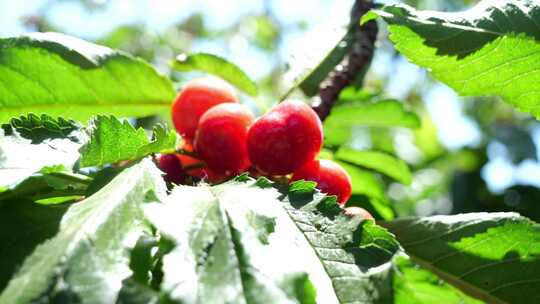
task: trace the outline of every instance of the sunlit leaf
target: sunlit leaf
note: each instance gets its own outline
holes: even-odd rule
[[[352,217],[345,216],[335,200],[313,191],[291,192],[287,189],[280,192],[274,188],[261,188],[258,181],[251,180],[243,183],[232,182],[212,187],[203,185],[198,187],[179,186],[172,193],[171,200],[163,204],[150,204],[145,210],[151,221],[164,235],[175,243],[176,247],[164,257],[163,266],[165,276],[161,288],[172,300],[199,303],[235,301],[241,299],[254,303],[314,303],[315,297],[318,303],[337,303],[384,301],[392,298],[389,262],[398,248],[392,236],[379,226],[358,216]],[[303,186],[298,182],[294,189],[313,189],[312,185]],[[175,271],[181,267],[182,273]]]
[[[396,5],[388,6],[376,11],[389,24],[390,37],[398,50],[414,63],[429,69],[434,77],[448,85],[464,96],[499,95],[519,109],[540,118],[540,6],[536,0],[513,1],[509,0],[484,0],[468,11],[451,13],[428,11],[418,11],[406,5]]]
[[[225,80],[239,89],[252,96],[256,96],[258,92],[257,86],[249,77],[249,76],[236,65],[230,62],[225,59],[215,55],[204,53],[198,53],[194,54],[188,55],[183,54],[178,56],[175,61],[173,61],[172,65],[175,70],[182,71],[202,71],[219,77]]]
[[[158,74],[149,64],[125,54],[72,37],[57,33],[37,33],[26,36],[0,39],[0,113],[0,122],[5,122],[12,117],[32,112],[38,114],[47,114],[55,117],[59,116],[85,121],[93,115],[101,113],[123,116],[144,116],[168,112],[175,93],[170,81]]]
[[[112,116],[99,116],[91,122],[90,141],[80,149],[81,154],[80,167],[100,166],[125,160],[135,160],[140,159],[152,153],[156,153],[166,151],[172,151],[176,148],[177,140],[177,134],[173,131],[168,131],[163,125],[158,125],[154,128],[152,140],[149,140],[145,130],[141,128],[136,129],[126,121],[123,122]]]
[[[25,225],[19,221],[24,220],[28,211],[7,204],[0,214],[8,219],[0,221],[3,226],[1,244],[13,244],[0,250],[7,251],[3,258],[9,257],[14,258],[11,262],[24,260],[0,295],[0,303],[16,303],[74,301],[74,299],[83,303],[107,303],[116,298],[120,290],[122,281],[130,275],[129,260],[129,249],[133,247],[139,236],[147,229],[143,217],[142,207],[143,203],[157,200],[157,194],[165,192],[165,186],[158,170],[149,160],[128,169],[115,178],[112,182],[90,197],[65,209],[59,209],[57,213],[52,212],[49,218],[34,218],[34,225]],[[36,229],[47,231],[42,237],[31,238],[29,242],[15,238],[13,231],[32,236]],[[26,258],[14,255],[20,250],[21,246],[25,246]],[[48,206],[38,208],[42,210],[52,210],[42,208],[56,208]],[[1,271],[16,270],[10,267]]]
[[[404,184],[410,184],[412,178],[411,173],[406,163],[402,160],[386,153],[375,151],[366,151],[356,150],[346,147],[342,147],[336,152],[335,157],[340,160],[377,171],[387,175]]]
[[[400,219],[384,224],[396,237],[406,252],[414,261],[470,295],[490,303],[539,303],[540,297],[536,291],[540,286],[540,225],[514,213],[470,213],[450,216],[437,216],[415,219]]]

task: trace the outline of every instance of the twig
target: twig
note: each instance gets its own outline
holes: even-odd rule
[[[323,121],[329,115],[331,110],[338,98],[341,91],[356,80],[360,74],[366,71],[372,59],[378,30],[376,21],[371,21],[361,26],[359,25],[360,17],[373,8],[374,4],[371,0],[356,0],[351,10],[350,27],[355,28],[354,35],[354,41],[348,54],[343,60],[328,76],[325,81],[321,83],[318,97],[317,95],[312,103],[312,107]]]

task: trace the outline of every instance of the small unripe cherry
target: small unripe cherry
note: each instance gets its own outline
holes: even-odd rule
[[[365,219],[374,219],[372,215],[366,210],[364,208],[353,206],[349,207],[346,207],[343,212],[344,212],[345,215],[350,216],[358,216],[358,215]]]
[[[177,154],[162,154],[157,156],[157,164],[160,169],[165,173],[164,178],[165,181],[174,183],[179,184],[183,183],[185,181],[186,175],[183,169],[179,158]]]
[[[306,165],[294,173],[291,179],[293,181],[300,180],[313,181],[317,183],[317,188],[322,192],[331,195],[337,195],[339,205],[344,205],[351,195],[352,191],[352,183],[349,174],[338,164],[330,160],[320,159],[322,160],[315,160],[306,164]]]
[[[321,121],[315,112],[306,104],[300,101],[284,101],[276,106],[256,121],[250,129],[248,133],[247,142],[248,151],[251,162],[262,172],[269,175],[284,175],[289,174],[297,170],[308,162],[313,160],[321,149],[323,142],[323,134]]]
[[[185,139],[193,140],[200,117],[209,109],[221,103],[237,103],[238,99],[233,88],[228,84],[220,79],[208,77],[204,77],[195,79],[187,83],[178,94],[172,106],[172,119],[176,129]]]
[[[218,174],[229,176],[241,173],[248,169],[250,166],[246,145],[247,132],[254,119],[253,115],[247,107],[241,104],[231,103],[224,103],[216,106],[207,111],[200,119],[195,139],[194,147],[196,152],[206,163],[211,170]]]

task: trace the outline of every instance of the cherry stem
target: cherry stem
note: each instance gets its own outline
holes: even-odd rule
[[[199,159],[198,155],[195,152],[180,148],[176,150],[176,153],[189,156],[195,158]]]

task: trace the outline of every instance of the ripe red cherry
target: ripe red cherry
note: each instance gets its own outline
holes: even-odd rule
[[[300,180],[313,181],[317,183],[317,188],[322,192],[331,195],[337,195],[339,205],[344,205],[351,195],[352,191],[352,184],[350,176],[341,166],[334,162],[329,160],[315,160],[310,162],[293,174],[292,181]]]
[[[233,88],[225,82],[215,78],[205,77],[192,80],[185,85],[176,98],[172,106],[172,119],[176,129],[185,139],[193,140],[200,117],[209,109],[221,103],[237,103],[238,101]]]
[[[183,183],[185,181],[186,175],[182,167],[180,160],[176,154],[162,154],[157,157],[158,167],[165,173],[164,177],[165,181],[174,183],[179,184]]]
[[[352,206],[353,207],[348,207],[344,209],[344,214],[348,216],[356,216],[358,215],[364,218],[365,219],[374,219],[372,215],[366,210],[360,207]]]
[[[300,101],[286,101],[277,105],[266,114],[256,121],[250,129],[248,134],[247,141],[248,151],[251,162],[262,172],[269,175],[284,175],[289,174],[297,170],[308,162],[313,160],[321,149],[323,142],[323,134],[321,121],[315,112],[307,105]]]
[[[246,145],[246,140],[248,129],[254,120],[254,116],[246,106],[234,103],[224,103],[216,106],[207,111],[200,119],[195,139],[195,150],[198,154],[206,163],[211,170],[218,174],[229,176],[240,173],[248,169],[250,165]]]

